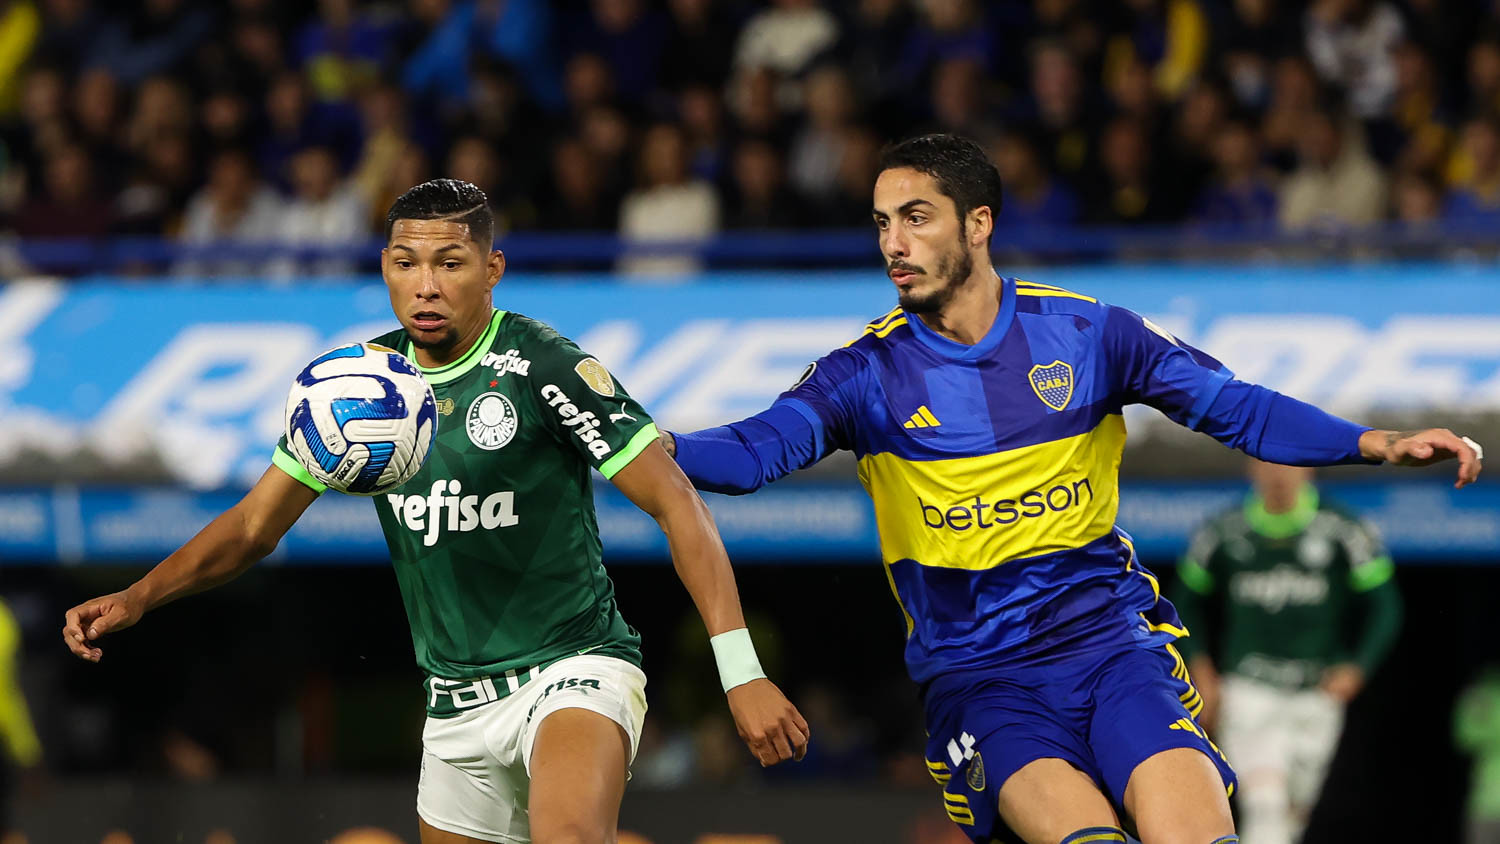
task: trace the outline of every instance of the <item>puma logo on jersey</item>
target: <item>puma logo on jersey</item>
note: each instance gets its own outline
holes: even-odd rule
[[[503,376],[513,372],[521,376],[529,375],[530,360],[521,358],[517,349],[511,348],[502,354],[486,353],[480,362],[482,366],[494,368],[496,376]]]
[[[575,436],[585,443],[591,455],[596,459],[602,459],[611,453],[612,449],[598,432],[601,422],[592,412],[580,410],[560,388],[553,384],[548,384],[541,389],[540,395],[558,414],[564,427],[572,428]]]
[[[516,525],[520,521],[514,510],[514,491],[496,492],[481,499],[478,495],[463,495],[461,481],[441,479],[434,481],[428,496],[389,494],[385,495],[399,524],[422,535],[423,546],[434,546],[444,529],[451,532],[470,532],[481,528],[488,530]]]

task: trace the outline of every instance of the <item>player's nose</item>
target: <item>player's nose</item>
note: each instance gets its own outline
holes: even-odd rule
[[[882,233],[881,244],[882,250],[888,258],[904,258],[909,254],[908,245],[905,238],[901,235],[899,227],[892,226]]]

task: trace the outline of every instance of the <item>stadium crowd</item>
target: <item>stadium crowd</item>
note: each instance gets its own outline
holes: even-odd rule
[[[1001,226],[1054,228],[1085,224],[1183,223],[1282,230],[1339,229],[1392,219],[1417,227],[1500,220],[1500,17],[1487,3],[1428,0],[845,0],[571,0],[451,0],[278,2],[0,0],[0,227],[22,238],[149,235],[196,243],[230,241],[324,244],[363,241],[398,191],[429,176],[448,175],[481,184],[510,230],[618,231],[628,239],[693,239],[724,230],[859,225],[866,216],[877,154],[886,140],[930,129],[967,133],[989,145],[1009,191]]]

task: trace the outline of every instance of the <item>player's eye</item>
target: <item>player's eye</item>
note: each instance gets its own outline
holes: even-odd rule
[[[400,259],[395,262],[396,266],[402,269],[410,269],[412,266],[412,262],[404,259]]]
[[[461,267],[460,262],[454,261],[445,261],[442,266],[445,270],[453,271]]]
[[[914,214],[908,217],[908,221],[913,225],[920,225],[925,221],[925,217],[918,214]]]

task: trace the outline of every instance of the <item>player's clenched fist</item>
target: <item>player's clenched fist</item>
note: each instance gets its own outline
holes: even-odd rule
[[[86,660],[97,663],[102,656],[102,650],[90,644],[106,633],[126,628],[137,622],[144,611],[139,602],[132,598],[127,590],[92,599],[67,611],[63,631],[63,637],[67,645],[74,654]]]
[[[766,679],[757,679],[732,688],[726,694],[739,734],[764,768],[789,759],[800,760],[804,757],[810,736],[810,730],[804,718],[775,685]]]

